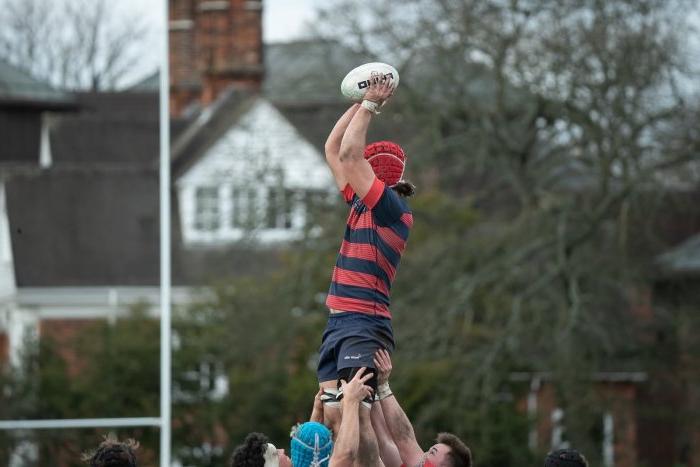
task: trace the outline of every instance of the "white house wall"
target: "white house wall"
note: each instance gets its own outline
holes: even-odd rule
[[[13,263],[13,258],[9,223],[7,209],[4,183],[0,182],[0,303],[7,303],[13,301],[16,288]]]
[[[240,187],[275,185],[280,174],[285,188],[293,190],[314,190],[332,192],[336,187],[322,154],[302,136],[275,107],[263,99],[258,99],[251,109],[185,173],[176,182],[180,205],[183,237],[186,243],[211,243],[239,240],[246,234],[242,230],[223,225],[218,231],[206,232],[194,229],[195,209],[195,194],[198,186],[218,187],[222,217],[231,210],[231,190]],[[292,213],[293,229],[262,229],[254,233],[261,242],[287,241],[300,232],[305,222],[305,213],[295,207]],[[265,209],[264,197],[260,208]]]

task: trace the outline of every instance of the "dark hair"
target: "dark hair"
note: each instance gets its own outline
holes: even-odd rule
[[[445,444],[451,448],[447,455],[452,467],[472,467],[472,457],[470,449],[455,435],[447,432],[443,432],[438,434],[436,441],[441,444]]]
[[[230,467],[264,467],[265,461],[264,456],[269,440],[267,436],[261,433],[252,432],[248,434],[243,443],[235,448],[231,458]]]
[[[400,195],[404,197],[409,197],[414,195],[416,187],[410,181],[400,180],[398,183],[391,187],[393,189]]]
[[[106,435],[95,451],[84,454],[81,458],[91,467],[137,467],[135,452],[139,448],[139,443],[131,438],[123,442],[119,442],[117,438],[112,435]]]
[[[551,451],[546,457],[544,463],[544,467],[588,467],[588,463],[585,457],[578,451],[574,449],[558,449],[560,450]]]

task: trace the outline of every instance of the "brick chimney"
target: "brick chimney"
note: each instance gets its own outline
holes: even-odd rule
[[[262,1],[240,0],[169,0],[170,74],[170,93],[171,115],[181,115],[184,108],[193,103],[208,105],[225,89],[232,85],[248,89],[259,90],[263,79]]]

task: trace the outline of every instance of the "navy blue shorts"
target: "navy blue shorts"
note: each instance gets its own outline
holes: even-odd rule
[[[319,350],[320,355],[317,372],[319,382],[329,381],[338,379],[338,371],[344,368],[365,367],[374,368],[373,358],[375,353],[379,348],[383,348],[392,353],[394,349],[393,329],[391,323],[391,319],[353,312],[330,314],[326,328],[323,334],[321,346]]]

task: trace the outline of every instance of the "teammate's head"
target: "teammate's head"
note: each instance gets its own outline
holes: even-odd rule
[[[139,443],[131,439],[121,442],[116,438],[109,434],[95,451],[83,455],[83,460],[91,467],[137,467],[135,451],[139,448]]]
[[[327,467],[332,452],[333,444],[331,431],[324,425],[320,423],[311,421],[302,424],[296,427],[293,432],[290,448],[293,467]]]
[[[561,449],[549,452],[544,460],[544,467],[588,467],[588,463],[585,457],[581,453],[574,449]]]
[[[376,176],[388,186],[392,187],[401,181],[405,167],[406,159],[404,151],[398,144],[388,141],[380,141],[369,144],[365,147],[364,154],[365,159],[369,162]]]
[[[283,449],[277,449],[268,439],[264,434],[253,432],[248,434],[243,444],[236,447],[231,458],[230,467],[292,467],[291,459],[286,455]]]
[[[472,459],[470,450],[458,437],[453,434],[444,432],[438,434],[436,441],[437,444],[433,445],[424,455],[425,460],[436,466],[463,467],[472,467]]]

